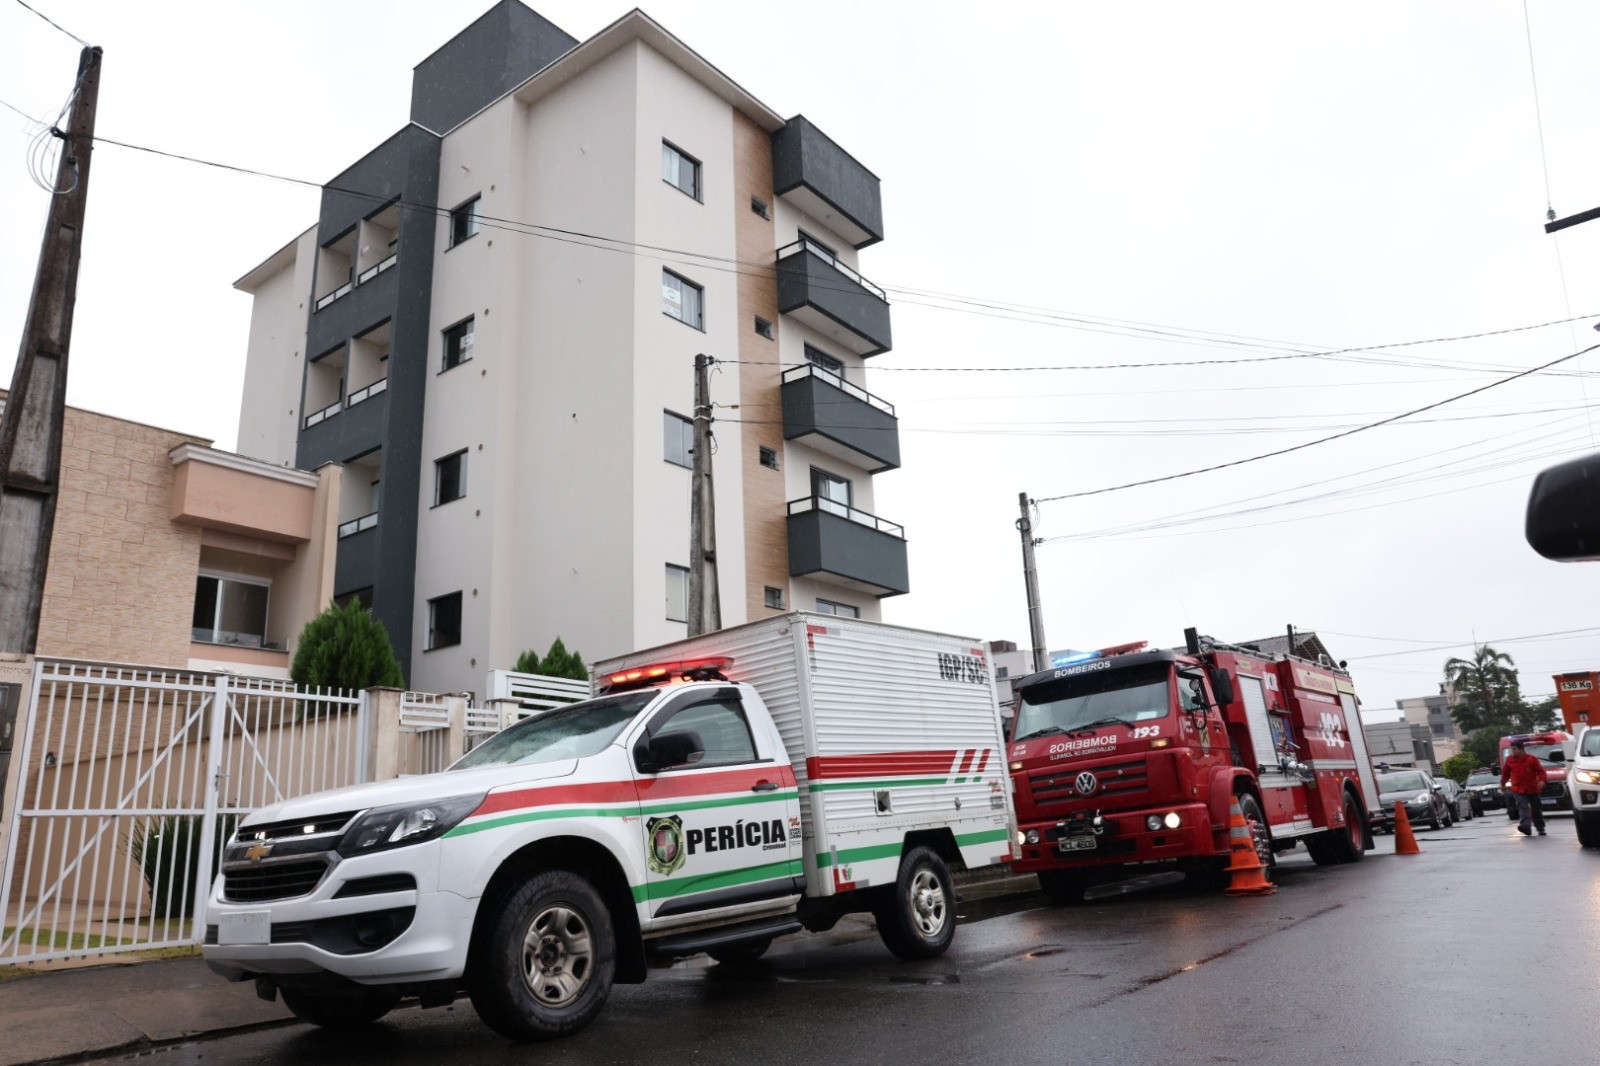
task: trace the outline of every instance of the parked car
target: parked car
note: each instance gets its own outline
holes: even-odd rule
[[[1379,795],[1379,812],[1374,812],[1373,827],[1393,832],[1396,802],[1403,804],[1408,821],[1416,828],[1424,824],[1435,830],[1453,825],[1454,818],[1442,791],[1430,773],[1416,768],[1379,773],[1376,778]]]
[[[1462,821],[1470,820],[1475,817],[1472,795],[1459,783],[1448,777],[1436,778],[1437,785],[1441,788],[1452,815],[1453,820]]]
[[[1506,807],[1506,798],[1501,790],[1498,772],[1488,768],[1481,768],[1470,772],[1466,782],[1466,788],[1473,798],[1474,814],[1481,815],[1487,810],[1500,809]]]

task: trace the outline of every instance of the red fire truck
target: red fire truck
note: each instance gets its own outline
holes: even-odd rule
[[[1015,681],[1016,712],[1008,754],[1022,853],[1014,868],[1034,872],[1053,901],[1081,901],[1085,888],[1160,864],[1216,879],[1228,863],[1230,806],[1236,800],[1251,828],[1263,866],[1272,866],[1274,854],[1303,841],[1318,864],[1356,862],[1372,844],[1369,816],[1377,810],[1377,790],[1350,676],[1339,668],[1296,656],[1270,656],[1203,638],[1190,628],[1185,651],[1148,650],[1145,643],[1117,646],[1067,660]]]

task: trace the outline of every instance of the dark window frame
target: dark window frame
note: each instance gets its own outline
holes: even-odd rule
[[[686,295],[685,289],[693,291],[696,305],[695,321],[691,321],[680,314],[675,314],[668,309],[664,293],[662,312],[666,317],[670,317],[689,327],[705,333],[705,304],[704,287],[694,282],[690,279],[671,270],[663,268],[663,290],[665,290],[665,282],[668,277],[674,279],[684,287],[679,289],[679,310],[683,308]]]
[[[475,237],[481,229],[477,207],[481,200],[481,193],[475,195],[452,208],[449,214],[449,240],[447,244],[447,251]]]
[[[441,374],[472,360],[475,349],[475,340],[462,344],[463,338],[475,338],[475,315],[470,315],[441,330],[442,346]],[[463,350],[469,354],[463,355]]]
[[[758,446],[758,460],[760,465],[775,471],[780,469],[779,458],[777,450],[766,446]]]
[[[687,623],[688,619],[689,597],[688,582],[690,571],[688,567],[667,563],[664,572],[667,581],[676,580],[678,574],[682,574],[683,602],[682,618],[674,618],[671,613],[671,589],[670,584],[666,589],[667,594],[664,609],[667,621]]]
[[[676,189],[697,202],[703,203],[703,162],[668,140],[662,139],[663,155],[663,182]],[[668,178],[665,172],[667,151],[675,154],[680,162],[690,163],[693,190],[684,188],[679,181]]]
[[[757,744],[746,712],[738,696],[732,693],[719,692],[712,695],[694,699],[664,708],[653,716],[647,725],[645,735],[650,739],[673,732],[672,723],[681,715],[707,707],[723,708],[731,712],[731,720],[742,728],[744,740],[748,743],[749,757],[711,758],[712,753],[708,750],[705,758],[695,763],[656,770],[654,774],[679,772],[715,767],[746,766],[767,762]]]
[[[764,606],[769,609],[784,610],[786,606],[784,591],[781,587],[763,586]]]
[[[751,211],[765,220],[771,221],[772,217],[770,204],[766,201],[757,196],[751,195]]]
[[[463,596],[460,590],[427,600],[428,611],[427,652],[461,645],[462,640],[463,618]],[[453,610],[454,617],[453,635],[447,627],[449,622],[448,612]],[[441,619],[441,610],[447,612]]]
[[[693,469],[693,453],[694,425],[692,419],[680,415],[669,409],[663,409],[663,440],[664,448],[663,461],[667,463],[687,469]],[[671,436],[672,429],[681,429],[685,438],[681,441],[683,457],[681,461],[674,457],[672,449],[674,441]]]
[[[754,332],[758,335],[770,340],[775,339],[773,323],[761,316],[754,316]]]
[[[820,597],[816,599],[816,612],[833,616],[860,619],[860,608],[854,605],[829,600]]]
[[[435,474],[433,504],[434,508],[465,498],[467,491],[467,460],[469,449],[463,448],[434,460]],[[445,485],[444,478],[446,464],[453,460],[457,461],[454,475],[456,494],[445,498],[443,494]]]

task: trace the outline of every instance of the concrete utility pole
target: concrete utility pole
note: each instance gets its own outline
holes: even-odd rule
[[[695,390],[693,430],[691,512],[691,542],[688,617],[688,636],[695,636],[720,629],[720,599],[717,579],[714,499],[711,454],[711,406],[709,398],[709,371],[712,359],[701,353],[695,359]]]
[[[0,428],[0,652],[32,653],[36,648],[41,606],[58,493],[68,359],[87,194],[102,50],[93,46],[82,50],[68,130],[51,132],[64,139],[22,342]]]
[[[1046,648],[1034,550],[1036,541],[1032,534],[1030,503],[1027,494],[1019,492],[1020,517],[1016,524],[1021,536],[1025,582],[1030,624],[1030,638],[1033,649],[1033,668],[1036,672],[1046,667]]]

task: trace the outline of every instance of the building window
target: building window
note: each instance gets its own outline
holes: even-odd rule
[[[703,288],[672,272],[664,270],[662,280],[663,312],[697,329],[703,330]]]
[[[462,593],[458,591],[428,601],[428,641],[426,650],[433,650],[461,644]]]
[[[701,200],[701,165],[699,161],[689,156],[666,141],[662,142],[662,174],[663,180],[696,200]]]
[[[197,579],[192,625],[192,641],[257,648],[265,646],[269,583],[228,575],[202,573]]]
[[[784,591],[780,588],[765,586],[764,591],[764,604],[767,608],[781,610],[785,608]]]
[[[797,231],[799,239],[805,243],[812,251],[822,254],[830,260],[837,260],[837,252],[833,247],[817,239],[802,229]]]
[[[479,231],[478,211],[479,197],[475,196],[469,200],[453,209],[450,214],[450,239],[449,246],[453,247],[476,235]]]
[[[859,609],[852,605],[840,603],[819,598],[816,602],[816,613],[835,615],[840,617],[859,618]]]
[[[813,364],[843,378],[844,365],[841,360],[821,350],[810,344],[804,344],[804,350],[805,358]]]
[[[750,203],[752,212],[767,220],[771,219],[770,207],[767,202],[756,196],[752,196]]]
[[[759,457],[760,465],[773,470],[778,470],[779,466],[778,455],[775,449],[762,446],[759,449]]]
[[[821,469],[813,467],[811,471],[812,492],[819,509],[846,518],[850,517],[851,491],[851,484],[848,480]]]
[[[996,668],[995,676],[996,680],[1001,680],[1009,678],[1009,668],[1007,667],[1001,666]]]
[[[687,622],[689,592],[689,569],[668,563],[665,568],[666,588],[665,604],[666,608],[666,617],[668,621]]]
[[[466,476],[467,450],[463,449],[443,458],[435,460],[435,482],[434,505],[438,506],[464,497],[466,490]]]
[[[441,372],[451,369],[471,359],[474,342],[474,319],[470,317],[443,331],[443,360]]]
[[[774,339],[773,326],[771,322],[757,315],[754,320],[754,329],[757,334],[768,339]]]
[[[693,422],[669,411],[664,411],[664,461],[684,467],[692,467],[693,441]]]

